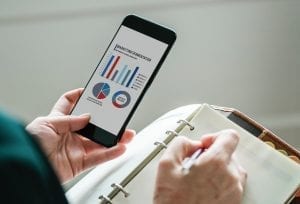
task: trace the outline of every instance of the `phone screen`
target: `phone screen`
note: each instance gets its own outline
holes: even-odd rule
[[[119,133],[124,123],[137,100],[166,50],[169,44],[167,44],[130,28],[123,25],[121,25],[119,29],[87,85],[75,108],[73,109],[72,114],[79,115],[86,113],[91,113],[91,118],[90,123],[103,129],[115,135]]]

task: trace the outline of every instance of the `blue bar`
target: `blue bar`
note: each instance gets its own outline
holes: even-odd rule
[[[116,70],[112,78],[111,79],[113,82],[115,78],[118,73],[118,70]]]
[[[125,72],[126,71],[128,66],[126,65],[125,65],[122,70],[119,76],[118,77],[116,82],[119,83],[123,76],[124,76]]]
[[[114,55],[112,55],[110,59],[102,73],[101,76],[104,76],[110,65],[114,58]]]
[[[123,86],[125,82],[131,71],[132,70],[128,70],[125,77],[122,82],[122,84]]]
[[[130,87],[129,86],[131,83],[135,75],[136,75],[139,68],[140,67],[136,67],[128,82],[126,86],[126,87]]]

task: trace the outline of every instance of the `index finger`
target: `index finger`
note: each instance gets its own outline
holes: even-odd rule
[[[81,95],[83,91],[83,88],[79,88],[67,92],[61,96],[55,104],[50,113],[50,115],[66,115],[70,114],[70,113],[77,101]]]
[[[133,138],[136,134],[137,133],[133,130],[131,129],[126,129],[122,136],[120,141],[118,142],[125,144],[129,143]]]
[[[164,153],[161,159],[161,160],[165,159],[164,160],[174,161],[178,164],[181,164],[184,159],[185,158],[190,156],[198,149],[202,147],[202,143],[198,141],[191,140],[183,136],[177,136],[168,147]]]
[[[205,154],[213,157],[216,156],[220,156],[226,160],[227,161],[229,161],[238,144],[239,140],[239,134],[234,130],[224,130],[217,133],[209,135],[207,135],[200,139],[203,144],[204,148],[208,149],[205,153]]]

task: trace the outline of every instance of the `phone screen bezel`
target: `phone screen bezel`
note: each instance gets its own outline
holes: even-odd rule
[[[144,87],[126,118],[126,119],[117,135],[111,133],[95,125],[90,123],[84,128],[78,131],[78,133],[88,138],[97,143],[99,143],[107,147],[115,146],[120,139],[125,129],[136,109],[138,105],[141,101],[146,91],[149,87],[170,50],[176,39],[176,33],[169,29],[134,15],[127,15],[124,19],[114,36],[102,57],[97,66],[86,85],[84,91],[88,85],[103,58],[106,54],[112,42],[114,41],[115,37],[118,33],[121,26],[125,26],[129,28],[158,40],[167,44],[167,48],[161,57],[158,63]]]

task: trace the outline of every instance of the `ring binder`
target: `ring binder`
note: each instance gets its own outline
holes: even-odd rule
[[[128,197],[130,195],[129,192],[126,191],[120,184],[114,183],[110,185],[112,186],[111,187],[118,189],[123,193],[125,197]]]
[[[177,123],[183,123],[188,126],[189,126],[191,131],[195,129],[195,128],[191,123],[186,120],[182,119],[181,118],[178,122],[177,120]]]
[[[158,135],[157,139],[152,138],[145,151],[148,154],[136,154],[140,157],[135,161],[122,164],[121,171],[117,171],[113,174],[109,175],[109,180],[105,180],[99,189],[100,194],[93,189],[93,195],[89,195],[88,200],[83,196],[74,203],[78,204],[87,201],[86,203],[93,203],[98,198],[101,204],[126,203],[136,204],[151,198],[146,192],[152,192],[151,185],[148,185],[150,178],[153,182],[153,177],[154,166],[159,161],[154,159],[161,153],[164,148],[168,148],[170,142],[176,137],[180,135],[186,136],[192,139],[196,138],[203,133],[207,132],[205,124],[209,124],[208,120],[213,122],[214,126],[208,128],[211,132],[220,127],[220,119],[222,123],[232,123],[234,124],[225,126],[230,128],[235,124],[235,128],[241,128],[251,133],[249,139],[253,137],[257,138],[284,154],[294,161],[300,164],[300,156],[299,152],[289,145],[282,141],[274,134],[243,114],[234,109],[215,106],[206,107],[202,105],[198,105],[196,110],[193,105],[188,111],[187,115],[179,115],[180,112],[173,114],[169,122],[164,121],[160,126],[155,125],[149,126],[139,133],[141,137],[151,134]],[[260,170],[269,174],[276,175],[276,171],[272,171],[262,165]],[[284,165],[278,165],[274,162],[275,167],[284,172],[288,172],[291,170],[285,170]],[[140,183],[142,179],[146,184],[145,188],[140,188]],[[245,128],[249,127],[255,128],[255,134]],[[77,199],[78,190],[74,189],[74,198]],[[257,159],[261,161],[259,154],[254,157],[249,159]],[[294,200],[293,204],[300,198],[300,192]],[[280,155],[280,162],[288,163]],[[283,183],[281,178],[277,176],[273,178]],[[300,178],[299,173],[292,172],[294,176]],[[254,149],[249,148],[253,151],[261,150],[263,152],[264,148]],[[287,182],[289,189],[292,189],[292,184]],[[266,189],[267,193],[271,192],[273,188]],[[258,192],[255,196],[265,196]],[[252,190],[256,191],[256,187],[250,186]],[[133,181],[133,179],[140,174],[140,177]],[[254,175],[251,179],[258,180]],[[232,115],[235,115],[235,120],[232,120]],[[93,173],[89,179],[93,179],[94,175]],[[267,176],[261,180],[268,180]],[[270,159],[276,158],[274,154]],[[106,185],[111,183],[111,188]],[[283,197],[280,192],[277,195]],[[215,110],[206,109],[211,107]],[[296,193],[294,192],[291,191],[291,195]],[[129,190],[131,195],[128,198]],[[247,166],[252,166],[248,162]],[[286,189],[287,185],[282,185]],[[142,171],[145,167],[149,168]],[[270,152],[274,151],[269,148]],[[295,182],[292,178],[290,181]],[[218,114],[213,112],[218,111]],[[139,194],[142,190],[144,192]],[[117,197],[118,193],[121,195]],[[126,202],[121,202],[125,200],[126,198]],[[203,108],[205,108],[205,114]],[[287,200],[290,198],[284,198]],[[222,115],[226,118],[221,117]]]
[[[164,148],[165,148],[166,150],[167,146],[164,142],[155,141],[157,142],[154,142],[154,145],[160,145]]]
[[[120,182],[122,184],[117,184],[115,183],[110,186],[114,187],[114,190],[109,193],[108,197],[111,199],[113,199],[121,190],[124,194],[126,198],[129,194],[130,193],[126,192],[122,186],[126,186],[141,170],[149,164],[149,162],[153,160],[162,149],[166,148],[168,143],[175,137],[179,135],[178,134],[177,132],[172,130],[169,130],[165,132],[169,136],[162,142],[160,142],[158,141],[153,144],[158,145],[162,146],[161,147],[157,147],[139,164],[137,165],[135,169],[131,172]],[[108,203],[111,204],[113,203]]]
[[[178,136],[178,133],[172,130],[168,130],[167,129],[166,134],[171,135],[172,134],[176,136]]]
[[[100,196],[99,197],[100,201],[101,199],[101,204],[112,204],[112,201],[107,197],[103,195],[102,195]]]

